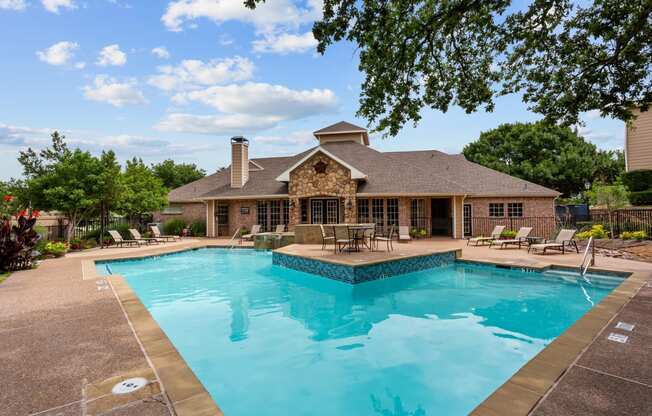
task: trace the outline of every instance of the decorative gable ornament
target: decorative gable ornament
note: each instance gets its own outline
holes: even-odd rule
[[[321,160],[314,165],[313,166],[314,169],[317,174],[325,174],[328,164]]]

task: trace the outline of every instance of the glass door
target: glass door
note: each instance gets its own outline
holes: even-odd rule
[[[311,199],[311,224],[337,224],[339,221],[339,199]]]
[[[463,207],[463,218],[464,232],[464,236],[472,236],[473,232],[472,228],[472,205],[470,204],[464,204]]]

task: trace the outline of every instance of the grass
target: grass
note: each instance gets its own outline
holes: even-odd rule
[[[5,280],[10,276],[10,272],[0,272],[0,283],[1,283]]]

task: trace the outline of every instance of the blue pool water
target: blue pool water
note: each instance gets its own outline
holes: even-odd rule
[[[226,415],[376,415],[391,416],[465,415],[501,384],[616,286],[620,281],[593,276],[591,285],[571,273],[526,272],[458,262],[450,265],[354,286],[273,265],[269,251],[204,249],[154,258],[110,263],[111,271],[124,277]],[[98,264],[98,269],[106,274],[106,265]]]

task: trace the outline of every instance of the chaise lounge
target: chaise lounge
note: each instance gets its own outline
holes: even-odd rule
[[[262,226],[257,224],[252,226],[251,232],[248,234],[242,235],[240,238],[240,243],[241,245],[243,241],[252,241],[255,235],[259,234]]]
[[[573,229],[562,229],[554,240],[549,240],[544,243],[530,245],[528,252],[531,250],[535,251],[540,251],[545,255],[547,250],[557,250],[562,252],[564,255],[567,247],[574,248],[578,254],[579,253],[579,249],[575,240],[574,239],[577,230]]]
[[[131,234],[133,239],[136,241],[141,241],[146,243],[147,244],[153,244],[151,243],[157,244],[164,241],[165,240],[159,240],[155,238],[150,238],[142,237],[138,230],[134,229],[128,229],[129,233]]]
[[[171,235],[162,235],[159,228],[155,225],[151,225],[150,228],[154,237],[161,240],[171,241],[175,241],[181,238],[182,237]]]
[[[114,242],[118,247],[123,247],[124,245],[131,246],[135,246],[133,245],[140,247],[140,242],[136,240],[127,240],[123,239],[119,232],[116,230],[110,230],[108,231]]]
[[[517,233],[514,239],[508,239],[502,240],[498,239],[490,241],[490,248],[495,244],[500,246],[501,249],[507,246],[512,245],[517,245],[520,250],[522,244],[527,244],[527,238],[531,232],[533,228],[531,227],[521,227]]]
[[[495,240],[498,240],[506,227],[503,225],[496,225],[493,230],[490,237],[476,237],[470,238],[467,242],[467,247],[471,243],[476,243],[473,245],[478,246],[481,242],[484,246],[488,241],[490,243]]]

